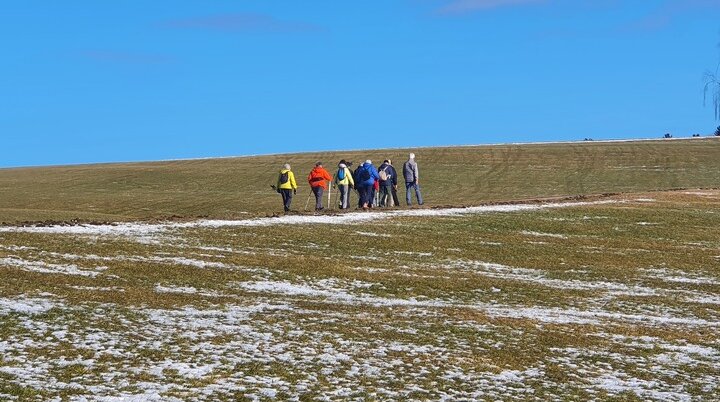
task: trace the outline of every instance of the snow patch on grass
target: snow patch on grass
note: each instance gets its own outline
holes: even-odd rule
[[[632,322],[655,326],[660,325],[684,325],[706,327],[720,327],[720,322],[707,320],[694,317],[680,317],[668,315],[630,314],[605,311],[601,309],[582,310],[574,308],[563,308],[504,306],[499,304],[477,303],[472,304],[434,299],[421,299],[413,297],[407,299],[375,296],[356,292],[346,288],[316,285],[304,283],[300,284],[283,281],[240,282],[237,286],[248,291],[296,297],[321,299],[326,302],[354,305],[369,305],[377,307],[440,308],[456,308],[476,310],[481,311],[493,317],[529,319],[544,323],[567,324],[590,324],[597,325],[605,321]]]
[[[393,237],[389,234],[382,234],[373,232],[355,231],[354,233],[362,236],[377,237],[383,237],[388,238]]]
[[[85,286],[80,286],[72,285],[67,287],[77,290],[92,291],[114,292],[125,292],[125,289],[118,287],[105,287]]]
[[[255,227],[283,225],[324,224],[346,225],[366,223],[383,219],[388,219],[402,217],[447,217],[471,214],[506,213],[533,211],[548,209],[578,207],[616,203],[613,199],[593,202],[568,202],[560,203],[495,205],[460,208],[414,209],[379,212],[355,212],[336,215],[287,215],[278,217],[237,220],[201,220],[192,222],[151,224],[147,223],[123,223],[99,225],[89,225],[85,224],[72,226],[64,225],[42,226],[8,226],[0,227],[0,233],[15,233],[19,232],[68,235],[92,237],[118,237],[132,239],[138,242],[148,244],[161,244],[165,241],[179,239],[169,235],[179,230],[197,228]]]
[[[72,264],[57,264],[40,261],[31,261],[16,257],[11,256],[11,257],[0,258],[0,265],[8,266],[31,272],[54,274],[73,275],[84,276],[93,278],[99,275],[101,271],[107,269],[107,267],[95,267],[93,271],[82,269],[76,265]]]
[[[156,293],[186,294],[190,294],[195,295],[211,297],[220,297],[225,296],[221,293],[213,290],[198,290],[197,288],[189,286],[176,286],[168,285],[156,284],[154,289]]]
[[[20,296],[13,298],[0,298],[0,315],[4,315],[12,313],[17,313],[31,315],[44,313],[57,306],[57,303],[48,299]]]
[[[532,231],[524,230],[519,233],[529,236],[542,237],[547,237],[563,239],[567,239],[569,237],[568,236],[560,234],[548,233]]]
[[[659,280],[669,283],[691,284],[700,285],[719,285],[720,282],[714,278],[709,277],[690,272],[661,268],[651,268],[642,270],[647,278]]]

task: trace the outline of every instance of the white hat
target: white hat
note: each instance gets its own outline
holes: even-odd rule
[[[414,159],[415,158],[415,154],[414,153],[410,153],[409,156],[410,159]]]
[[[372,161],[369,159],[364,162],[367,164],[372,164]]]
[[[287,163],[283,165],[283,168],[287,170],[291,170],[291,168],[290,164]]]

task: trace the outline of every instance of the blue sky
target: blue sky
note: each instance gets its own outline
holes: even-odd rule
[[[678,136],[712,132],[717,125],[711,105],[703,106],[703,72],[714,69],[720,59],[720,0],[496,0],[274,1],[206,0],[186,1],[6,0],[0,6],[0,89],[1,167],[222,156],[319,150],[567,140],[661,137],[666,131]]]

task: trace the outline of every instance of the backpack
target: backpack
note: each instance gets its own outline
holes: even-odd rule
[[[386,166],[380,171],[379,172],[379,177],[381,181],[386,181],[390,179],[391,179],[391,174],[387,172],[388,166]]]
[[[288,182],[289,178],[289,171],[287,171],[285,172],[280,174],[279,183],[281,184],[285,184]]]
[[[345,168],[340,168],[337,173],[337,176],[336,176],[339,181],[341,181],[345,179]]]
[[[365,182],[370,180],[372,177],[368,166],[363,166],[358,174],[358,178],[360,182]]]

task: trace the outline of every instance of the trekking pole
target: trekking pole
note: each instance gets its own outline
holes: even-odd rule
[[[331,182],[330,183],[330,187],[332,187],[332,184],[335,183],[337,175],[338,174],[333,174],[333,178]],[[337,206],[337,201],[332,204],[332,209],[335,209]],[[336,192],[335,200],[337,200],[338,195],[339,191]],[[330,203],[330,198],[328,201],[329,205]],[[330,209],[330,206],[329,207]]]
[[[329,182],[328,191],[328,209],[331,209],[331,201],[332,185],[332,181]]]
[[[308,210],[308,206],[310,199],[313,194],[312,189],[310,193],[307,198],[304,210],[306,213]]]

